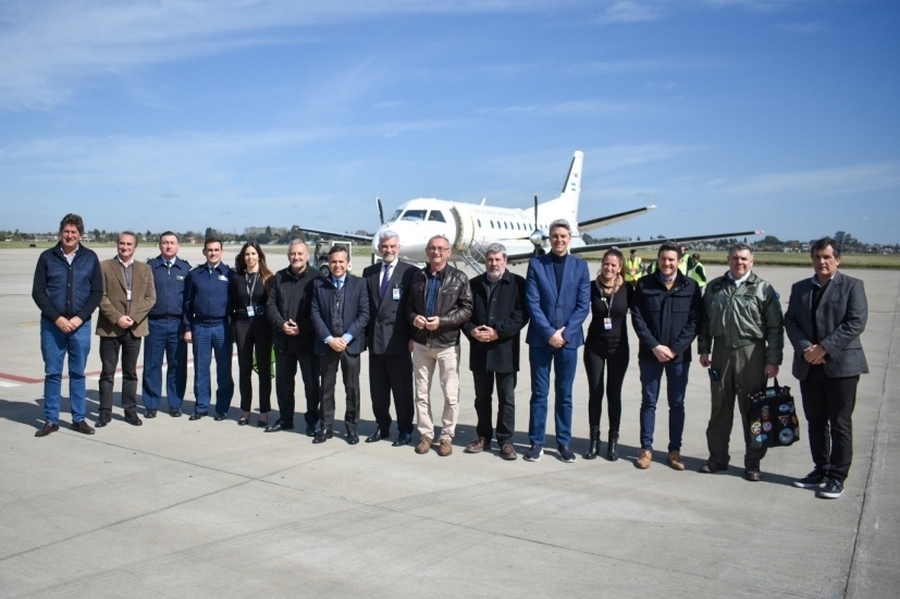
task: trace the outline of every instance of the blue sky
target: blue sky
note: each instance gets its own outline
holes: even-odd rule
[[[867,242],[900,243],[900,5],[892,1],[842,0],[482,0],[478,1],[336,0],[330,3],[292,0],[3,1],[0,10],[0,229],[53,230],[66,211],[82,213],[89,229],[244,231],[245,226],[305,226],[351,231],[376,228],[375,195],[383,199],[387,213],[406,200],[421,196],[520,207],[557,196],[574,149],[586,152],[580,217],[587,218],[650,204],[660,207],[650,215],[595,232],[600,235],[684,235],[758,228],[784,239],[808,239],[844,230]]]

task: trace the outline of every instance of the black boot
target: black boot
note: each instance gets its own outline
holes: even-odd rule
[[[594,459],[599,455],[600,449],[600,434],[598,429],[592,429],[590,433],[590,445],[588,451],[583,455],[584,459],[590,460]]]
[[[617,461],[619,456],[618,455],[617,447],[618,437],[618,431],[610,429],[609,434],[609,438],[607,450],[607,459],[611,461]]]

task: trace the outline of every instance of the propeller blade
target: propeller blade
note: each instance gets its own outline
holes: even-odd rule
[[[380,199],[380,197],[376,197],[376,203],[379,216],[380,222],[383,226],[384,220],[382,203]]]
[[[537,231],[538,229],[538,197],[536,193],[534,196],[534,230]]]

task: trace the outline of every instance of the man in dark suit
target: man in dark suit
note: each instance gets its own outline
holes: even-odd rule
[[[366,440],[368,444],[389,437],[391,424],[390,404],[393,391],[398,428],[398,437],[392,445],[396,447],[407,445],[411,439],[414,412],[412,363],[409,344],[410,334],[404,308],[410,281],[416,270],[415,266],[399,261],[400,242],[399,237],[395,232],[389,230],[381,233],[378,246],[382,257],[382,263],[369,266],[362,273],[367,285],[370,315],[366,331],[369,360],[369,378],[372,406],[377,428]]]
[[[350,259],[347,247],[335,244],[330,250],[328,256],[330,276],[318,279],[314,282],[311,309],[311,322],[316,334],[315,352],[319,355],[320,377],[320,403],[321,423],[315,434],[314,443],[322,443],[333,436],[335,405],[335,388],[337,371],[340,364],[346,395],[345,419],[348,444],[358,444],[357,426],[359,421],[360,401],[359,377],[360,371],[360,355],[365,349],[365,328],[369,319],[369,307],[365,281],[349,274]]]
[[[583,324],[590,311],[590,277],[586,261],[567,253],[571,239],[571,230],[568,222],[561,219],[550,224],[549,231],[551,250],[549,254],[530,259],[526,279],[526,304],[530,319],[526,340],[528,345],[532,379],[532,391],[530,403],[529,437],[532,445],[523,458],[528,461],[538,461],[543,453],[551,368],[555,361],[555,412],[556,436],[560,459],[567,463],[575,462],[575,454],[570,448],[572,424],[572,389],[578,361],[577,350],[584,342]]]
[[[470,369],[473,373],[477,419],[477,437],[464,449],[468,453],[477,453],[489,448],[494,431],[492,424],[492,391],[496,380],[498,407],[496,434],[500,449],[500,457],[514,461],[517,456],[512,440],[515,427],[515,398],[516,374],[519,370],[520,332],[528,320],[525,304],[525,279],[507,270],[507,252],[503,245],[497,243],[487,246],[485,261],[486,272],[472,279],[473,313],[471,320],[463,325],[463,330],[470,341]]]
[[[794,348],[793,375],[799,380],[804,412],[808,422],[809,444],[815,468],[809,475],[794,482],[795,487],[817,488],[820,498],[840,498],[852,459],[852,415],[855,405],[859,375],[869,372],[860,339],[867,322],[867,302],[863,282],[838,272],[841,254],[834,240],[826,237],[815,242],[810,248],[815,276],[793,284],[784,323],[787,334]]]

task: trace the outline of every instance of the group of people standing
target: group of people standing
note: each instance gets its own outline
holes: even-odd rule
[[[868,371],[859,338],[868,314],[862,282],[837,272],[841,250],[827,237],[811,246],[815,276],[794,285],[785,316],[774,288],[752,272],[753,250],[743,243],[730,248],[727,273],[702,287],[679,268],[684,250],[668,242],[659,247],[654,273],[636,277],[641,265],[614,248],[606,252],[594,280],[585,261],[568,252],[572,230],[564,219],[549,227],[550,252],[530,259],[526,278],[508,271],[506,249],[498,243],[484,248],[485,273],[471,279],[447,262],[452,252],[448,239],[438,234],[427,242],[428,261],[422,269],[399,260],[400,240],[396,233],[383,231],[377,243],[381,261],[365,269],[360,277],[351,274],[347,247],[336,245],[328,253],[328,275],[311,266],[306,242],[294,239],[288,246],[288,267],[273,273],[259,244],[244,243],[232,269],[223,263],[224,247],[219,239],[204,240],[205,263],[193,269],[178,256],[178,236],[168,231],[159,238],[160,255],[144,264],[133,259],[138,237],[128,231],[119,235],[116,258],[103,261],[79,242],[85,229],[81,217],[70,213],[60,222],[60,243],[40,255],[32,295],[41,312],[41,351],[45,362],[44,425],[35,433],[39,438],[58,430],[63,362],[68,355],[72,429],[90,435],[96,431],[86,421],[84,370],[91,340],[89,322],[97,307],[101,359],[99,428],[111,423],[114,374],[121,356],[124,421],[137,427],[143,423],[137,412],[137,358],[144,345],[143,401],[145,418],[155,418],[161,406],[163,361],[167,366],[165,393],[169,416],[181,417],[187,378],[187,345],[193,350],[195,408],[189,419],[226,420],[234,392],[231,360],[237,346],[242,426],[252,419],[253,376],[258,376],[259,426],[270,432],[294,429],[296,373],[299,364],[305,393],[305,433],[320,444],[334,437],[336,372],[340,369],[346,395],[344,417],[346,443],[359,443],[361,353],[368,351],[369,388],[376,425],[366,443],[391,437],[391,396],[397,421],[396,447],[411,444],[414,414],[419,436],[416,453],[429,454],[436,440],[431,397],[432,380],[437,369],[443,398],[437,454],[451,455],[459,411],[460,337],[468,337],[475,393],[476,437],[464,448],[469,454],[489,450],[495,438],[502,458],[515,461],[515,391],[523,327],[532,376],[526,461],[540,461],[544,451],[552,371],[557,455],[566,464],[577,460],[572,449],[573,386],[581,345],[588,382],[589,460],[601,455],[601,420],[605,398],[608,412],[607,460],[618,460],[623,386],[631,355],[627,325],[629,317],[639,342],[637,356],[641,383],[640,446],[635,465],[644,470],[652,465],[656,409],[665,374],[668,409],[667,465],[684,471],[681,455],[685,397],[694,339],[711,384],[711,414],[707,431],[709,455],[700,472],[714,473],[727,469],[736,398],[745,436],[744,477],[758,482],[764,450],[751,449],[746,416],[750,398],[779,373],[785,329],[795,349],[793,373],[799,379],[815,470],[794,484],[819,490],[820,497],[840,497],[852,456],[852,415],[859,375]],[[279,417],[271,420],[272,357]],[[216,402],[212,407],[210,368],[216,358]],[[493,418],[493,389],[497,388],[497,416]]]

